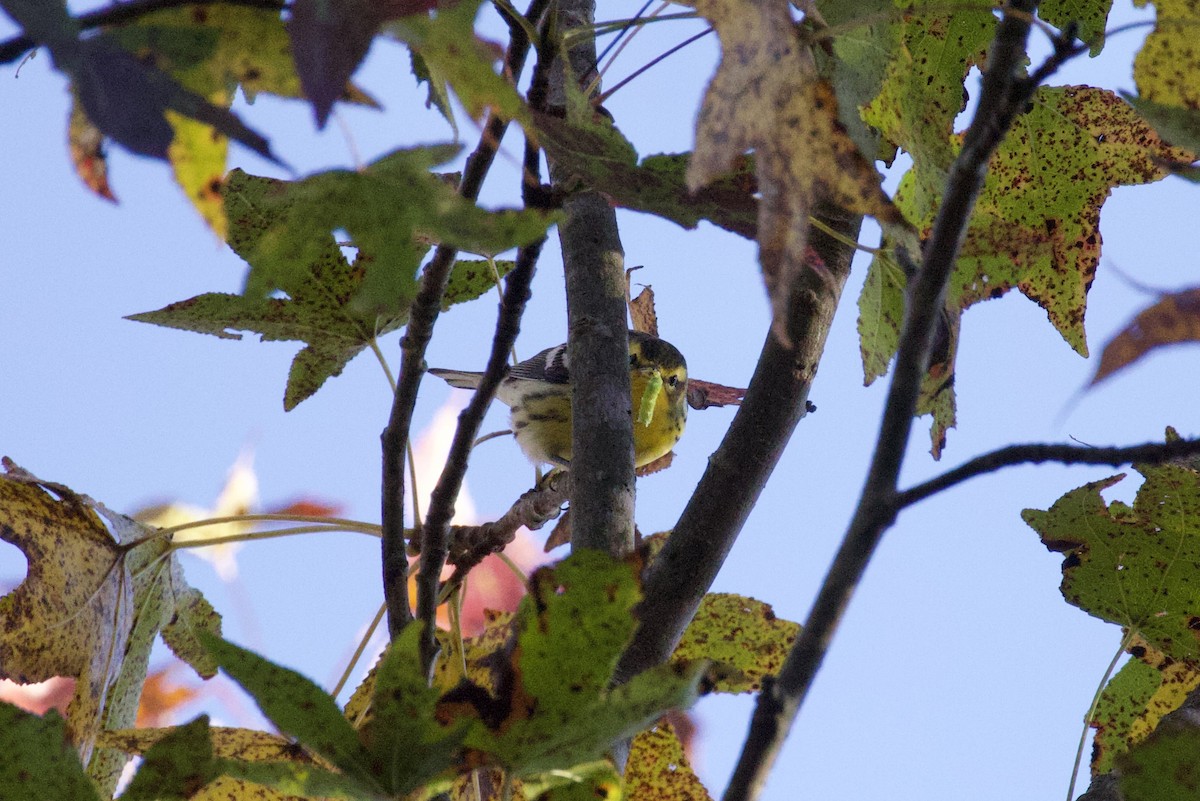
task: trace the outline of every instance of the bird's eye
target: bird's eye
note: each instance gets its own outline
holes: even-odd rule
[[[668,385],[673,388],[677,386],[679,382],[678,376],[672,375],[668,378],[667,383]]]
[[[630,366],[635,368],[638,364],[638,357],[636,353],[630,353]]]

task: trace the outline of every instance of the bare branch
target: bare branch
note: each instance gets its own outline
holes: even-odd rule
[[[408,441],[419,385],[425,371],[424,356],[439,314],[441,301],[458,250],[441,244],[423,272],[419,291],[413,301],[409,322],[401,342],[402,356],[401,369],[388,423],[382,434],[382,566],[384,594],[389,616],[389,633],[393,638],[411,619],[407,589],[408,567],[403,522],[404,498],[403,470],[405,447]],[[467,161],[459,190],[464,197],[475,201],[507,128],[507,120],[491,115],[475,149]],[[522,27],[514,22],[510,26],[510,41],[505,59],[506,74],[515,82],[523,70],[530,43]],[[550,0],[532,0],[525,18],[536,26]]]
[[[906,317],[880,431],[864,490],[843,542],[827,574],[807,620],[776,681],[763,689],[737,766],[724,795],[724,801],[748,801],[758,795],[824,657],[844,611],[884,531],[894,522],[897,479],[911,430],[921,383],[927,368],[938,316],[942,313],[946,289],[991,156],[1016,117],[1022,111],[1037,85],[1023,75],[1026,43],[1036,0],[1010,0],[998,24],[984,77],[979,106],[964,139],[963,148],[951,168],[947,185],[925,250],[923,264],[910,288]]]
[[[720,568],[806,408],[806,403],[854,250],[843,242],[855,242],[861,219],[821,209],[819,216],[837,235],[836,239],[815,227],[810,233],[810,244],[824,263],[823,271],[805,270],[793,290],[788,316],[789,337],[796,345],[795,351],[784,348],[775,335],[768,333],[745,398],[661,553],[651,562],[644,586],[645,597],[638,611],[639,627],[617,666],[616,681],[623,682],[640,672],[667,660]]]
[[[114,3],[95,11],[80,15],[74,19],[81,30],[89,30],[100,27],[118,25],[134,21],[144,16],[163,10],[184,6],[195,6],[221,4],[280,11],[286,7],[284,0],[129,0],[128,2]],[[37,42],[26,36],[22,35],[0,42],[0,64],[10,63],[17,60],[26,52],[38,46]]]
[[[454,506],[465,475],[471,450],[485,414],[506,371],[508,358],[520,329],[520,322],[530,293],[529,288],[545,238],[519,250],[515,266],[507,278],[488,363],[471,400],[461,414],[444,468],[433,491],[420,536],[422,559],[417,581],[417,618],[424,623],[420,648],[424,670],[430,671],[439,648],[436,639],[436,614],[440,576],[448,554],[449,524],[454,512]]]
[[[1126,464],[1161,464],[1183,458],[1200,455],[1200,440],[1177,440],[1163,443],[1149,443],[1133,446],[1093,447],[1063,444],[1034,443],[1008,446],[977,457],[934,478],[899,493],[894,497],[893,506],[896,512],[930,496],[977,476],[1015,465],[1051,462],[1062,464],[1085,464],[1118,466]]]

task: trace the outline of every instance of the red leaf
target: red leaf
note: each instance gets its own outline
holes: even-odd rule
[[[739,405],[747,392],[745,388],[736,388],[692,378],[689,378],[687,393],[688,404],[693,408],[699,410],[715,406]]]

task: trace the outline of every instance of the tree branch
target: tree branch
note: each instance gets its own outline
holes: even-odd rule
[[[129,0],[128,2],[114,3],[101,9],[77,16],[75,20],[81,31],[127,23],[152,13],[177,7],[222,4],[279,11],[285,8],[284,0]],[[26,52],[37,47],[39,43],[24,34],[0,42],[0,64],[6,64],[17,60]]]
[[[408,566],[403,524],[404,502],[404,457],[420,382],[426,369],[424,358],[457,250],[440,244],[423,272],[419,291],[413,301],[408,324],[401,342],[402,354],[401,369],[388,423],[382,434],[382,568],[385,603],[388,609],[389,633],[393,638],[411,619],[407,588]],[[459,189],[463,197],[476,201],[509,122],[492,114],[475,149],[467,161]],[[505,71],[515,83],[523,70],[530,43],[522,27],[514,22],[510,26],[510,40],[505,59]],[[547,8],[549,0],[532,0],[525,18],[535,25]]]
[[[537,531],[547,522],[560,516],[563,504],[570,498],[570,473],[566,471],[554,471],[546,476],[538,485],[522,494],[504,515],[494,521],[476,526],[452,526],[447,558],[447,562],[455,566],[455,572],[446,583],[451,585],[460,584],[468,572],[490,555],[501,551],[513,540],[517,531],[522,527]]]
[[[893,508],[897,512],[930,496],[977,476],[1015,465],[1044,463],[1109,465],[1140,464],[1156,465],[1187,457],[1200,456],[1200,440],[1178,440],[1162,443],[1149,443],[1133,446],[1094,447],[1063,444],[1050,444],[1036,443],[1007,446],[975,458],[934,478],[894,495]]]
[[[894,520],[896,487],[934,337],[936,322],[943,309],[946,289],[992,154],[1036,87],[1022,75],[1028,34],[1036,0],[1009,0],[998,25],[983,78],[979,106],[964,139],[963,148],[951,168],[945,192],[924,251],[924,261],[909,292],[906,316],[875,452],[859,504],[805,624],[775,682],[763,687],[737,767],[724,794],[724,801],[748,801],[758,795],[821,664],[844,611],[884,531]]]
[[[824,263],[824,271],[803,270],[793,291],[788,315],[789,337],[797,349],[784,349],[777,336],[769,332],[745,396],[721,444],[713,456],[661,553],[651,562],[644,586],[644,599],[638,610],[639,627],[617,666],[616,679],[618,683],[667,660],[719,570],[806,408],[806,403],[854,252],[844,241],[856,241],[861,218],[825,209],[816,215],[843,240],[839,241],[815,227],[810,232],[810,245]]]
[[[436,639],[436,616],[440,576],[448,554],[449,524],[454,512],[454,505],[464,477],[472,448],[485,414],[506,371],[508,359],[520,329],[520,322],[530,293],[529,288],[545,238],[519,250],[514,268],[507,278],[488,363],[470,401],[461,414],[444,468],[432,493],[420,537],[422,559],[417,581],[417,618],[424,623],[419,650],[425,672],[430,673],[439,648]]]
[[[569,330],[568,343],[572,388],[572,547],[595,548],[618,556],[633,549],[635,486],[630,378],[628,366],[628,329],[624,299],[624,255],[614,210],[603,195],[587,189],[571,193],[563,202],[564,219],[559,226],[565,276]],[[586,36],[567,53],[568,65],[556,57],[550,70],[548,106],[569,112],[568,81],[588,81],[597,59],[594,37]],[[559,0],[556,6],[561,33],[593,28],[595,0]],[[563,188],[571,176],[558,164],[550,162],[552,185]],[[560,36],[546,37],[547,43],[560,41]]]

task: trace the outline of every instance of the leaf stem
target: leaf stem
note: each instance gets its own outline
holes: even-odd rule
[[[1131,627],[1123,637],[1119,647],[1107,667],[1098,684],[1097,688],[1085,717],[1075,758],[1067,795],[1066,801],[1072,801],[1077,779],[1082,762],[1088,733],[1097,708],[1102,697],[1104,691],[1116,669],[1117,664],[1130,646],[1135,636],[1135,631]]]
[[[382,603],[360,640],[356,648],[339,679],[329,695],[335,698],[341,693],[374,634],[382,620],[386,610],[386,605]]]

